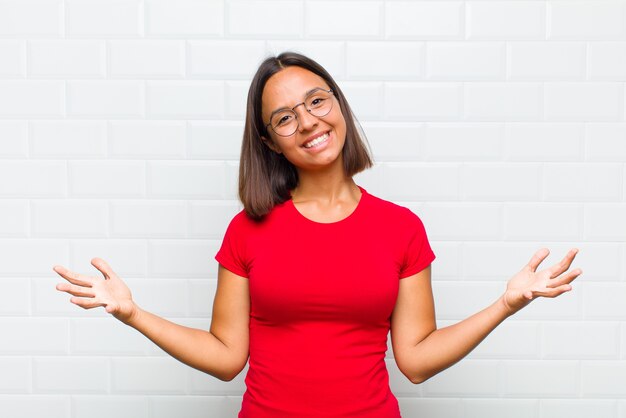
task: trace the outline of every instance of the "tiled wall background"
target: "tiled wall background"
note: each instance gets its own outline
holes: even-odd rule
[[[226,384],[175,362],[137,333],[101,312],[84,312],[55,290],[54,263],[95,274],[88,260],[101,255],[126,279],[141,306],[183,324],[208,328],[217,267],[213,258],[230,217],[239,210],[235,189],[245,96],[252,73],[265,55],[291,48],[308,54],[328,68],[344,89],[368,135],[378,165],[356,178],[368,191],[411,208],[423,218],[438,257],[434,267],[434,290],[441,325],[462,319],[499,297],[507,278],[523,266],[538,247],[549,246],[559,258],[572,245],[582,249],[576,264],[586,270],[572,292],[554,301],[539,300],[501,326],[465,360],[421,385],[411,385],[388,359],[392,383],[405,417],[454,418],[626,418],[626,123],[625,114],[626,48],[626,1],[516,1],[120,0],[0,0],[0,416],[8,418],[164,418],[235,417],[244,388],[243,375]]]

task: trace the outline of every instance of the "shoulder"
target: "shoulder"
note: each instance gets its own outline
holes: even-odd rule
[[[388,220],[392,222],[395,220],[402,222],[411,221],[417,221],[421,222],[419,218],[411,209],[388,200],[383,199],[374,195],[368,193],[370,203],[372,210],[376,211],[378,215],[388,217]]]

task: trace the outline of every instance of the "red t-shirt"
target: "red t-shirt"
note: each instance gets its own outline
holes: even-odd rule
[[[332,223],[318,223],[303,216],[290,200],[274,207],[262,222],[254,222],[242,211],[232,219],[215,259],[229,271],[249,279],[250,293],[250,346],[249,367],[240,418],[323,417],[400,418],[398,402],[390,390],[388,373],[384,362],[391,316],[397,297],[400,279],[416,274],[428,266],[434,259],[422,222],[408,209],[369,194],[361,187],[362,196],[355,210],[345,219]]]

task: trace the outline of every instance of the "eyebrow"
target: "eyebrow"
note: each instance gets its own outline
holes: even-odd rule
[[[315,87],[305,92],[306,93],[302,96],[305,98],[317,90],[321,90],[320,89],[324,90],[328,90],[321,87]],[[289,110],[293,109],[287,106],[283,106],[283,107],[275,109],[275,110],[271,112],[270,117],[274,115],[277,112],[284,110]]]

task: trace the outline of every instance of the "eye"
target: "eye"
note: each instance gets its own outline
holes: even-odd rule
[[[281,115],[276,118],[275,126],[280,126],[289,123],[289,122],[292,118],[292,116],[287,114],[283,114],[285,115]]]
[[[326,99],[327,98],[319,97],[314,97],[316,98],[312,98],[310,102],[310,107],[314,107],[312,108],[318,107],[322,105]]]

